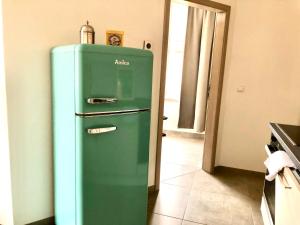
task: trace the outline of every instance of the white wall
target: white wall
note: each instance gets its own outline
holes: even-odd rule
[[[3,37],[2,14],[2,0],[0,0],[0,224],[13,225],[12,203],[11,184],[10,162],[9,151],[8,135],[7,116],[6,96],[5,75],[4,71],[3,46]]]
[[[53,215],[52,182],[52,151],[51,147],[49,51],[52,46],[78,42],[79,27],[88,18],[96,30],[96,43],[104,43],[105,29],[120,29],[126,32],[125,46],[140,47],[144,39],[153,41],[155,59],[154,72],[153,105],[150,168],[150,184],[153,184],[154,173],[157,115],[163,15],[164,1],[158,0],[147,1],[135,0],[121,1],[123,0],[107,1],[92,0],[82,1],[77,0],[25,1],[4,0],[5,52],[10,138],[15,225],[23,224]],[[264,155],[263,145],[268,142],[270,132],[267,126],[268,121],[277,121],[285,123],[300,123],[299,79],[300,51],[300,27],[297,22],[300,10],[299,1],[289,0],[220,0],[218,1],[232,5],[232,9],[224,83],[217,150],[217,164],[239,168],[262,171]],[[244,85],[246,89],[244,93],[237,93],[235,89]]]
[[[299,24],[300,12],[300,1],[288,0],[238,0],[233,8],[229,39],[228,52],[223,92],[219,128],[219,138],[217,146],[217,164],[237,168],[259,171],[264,171],[263,162],[265,158],[264,145],[269,142],[270,132],[268,125],[269,121],[294,124],[300,124],[300,102],[299,98],[300,76],[300,28]],[[245,86],[245,92],[241,93],[236,92],[239,86]]]
[[[96,43],[105,43],[105,30],[110,29],[117,29],[125,31],[125,46],[142,48],[143,40],[149,40],[153,41],[154,62],[152,127],[149,181],[150,185],[154,183],[156,132],[158,108],[159,81],[160,69],[164,0],[130,0],[126,1],[120,0],[111,1],[87,0],[64,0],[38,1],[34,0],[18,1],[4,0],[4,16],[5,54],[8,100],[9,123],[11,152],[13,196],[15,225],[19,225],[48,217],[53,215],[53,191],[52,162],[50,104],[50,79],[49,56],[50,48],[54,46],[79,42],[79,28],[88,19],[96,30]]]

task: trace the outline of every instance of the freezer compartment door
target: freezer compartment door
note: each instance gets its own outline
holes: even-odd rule
[[[76,113],[85,113],[109,111],[114,111],[150,108],[151,100],[152,78],[152,65],[153,57],[151,53],[146,51],[112,47],[102,46],[80,46],[75,53],[75,83]]]
[[[76,118],[76,132],[77,136],[76,149],[76,205],[77,225],[93,225],[97,224],[114,225],[146,225],[147,205],[147,195],[149,142],[150,112],[141,112],[137,113],[108,116],[103,116],[83,118],[79,117]]]

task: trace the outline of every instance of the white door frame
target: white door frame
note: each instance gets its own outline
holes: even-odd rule
[[[217,12],[213,51],[212,64],[210,96],[208,101],[208,105],[206,123],[206,130],[204,147],[202,169],[210,173],[213,173],[215,165],[216,148],[218,127],[223,80],[225,64],[227,41],[231,7],[220,3],[208,0],[182,0],[181,2],[191,5],[200,6]],[[164,18],[162,60],[161,68],[160,89],[158,123],[156,159],[155,178],[155,190],[159,190],[160,182],[161,152],[162,144],[163,120],[164,102],[166,77],[167,57],[168,47],[169,25],[170,10],[171,0],[165,0]]]

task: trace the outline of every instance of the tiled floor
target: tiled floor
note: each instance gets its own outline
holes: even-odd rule
[[[160,193],[151,195],[149,201],[149,225],[197,225],[201,224],[210,225],[263,225],[259,209],[262,192],[263,180],[262,176],[224,168],[218,168],[213,176],[201,170],[203,141],[201,139],[181,138],[171,136],[167,136],[163,140],[161,182]]]

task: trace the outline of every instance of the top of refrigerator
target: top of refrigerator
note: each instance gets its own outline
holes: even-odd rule
[[[56,71],[53,71],[58,80],[60,76],[71,76],[74,83],[74,92],[75,108],[74,110],[77,115],[88,115],[98,113],[107,113],[142,110],[150,109],[151,105],[152,76],[153,58],[152,52],[146,50],[111,46],[79,44],[79,45],[60,46],[52,49],[51,53],[51,57],[54,70],[58,70],[60,74],[56,74]]]
[[[125,54],[135,56],[144,56],[148,57],[153,55],[151,51],[142,49],[127,47],[121,47],[105,45],[87,44],[75,44],[73,45],[69,45],[57,46],[53,48],[52,47],[51,53],[66,52],[72,51],[81,52],[103,53],[114,54]]]

